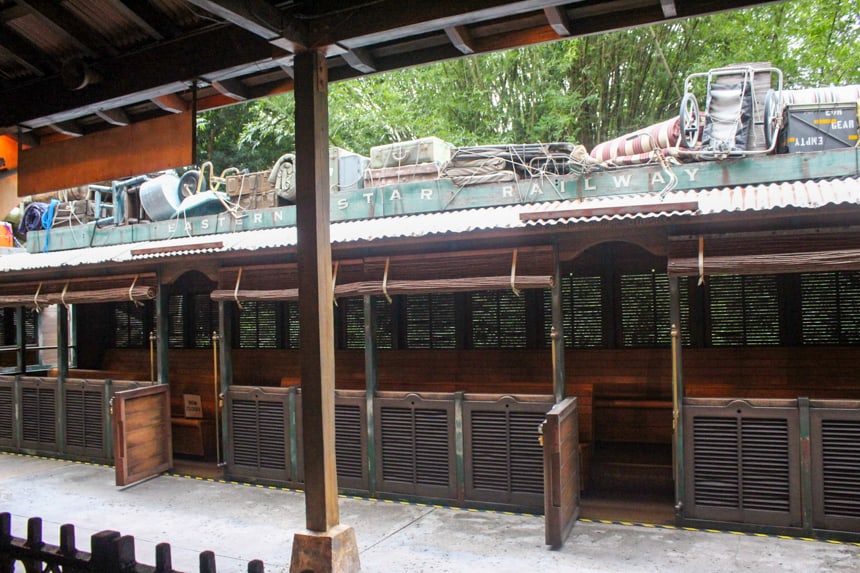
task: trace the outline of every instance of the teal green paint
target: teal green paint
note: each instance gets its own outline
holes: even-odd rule
[[[455,419],[455,473],[457,497],[458,502],[462,503],[465,498],[465,470],[464,447],[463,413],[464,391],[459,391],[454,393]]]
[[[106,458],[110,460],[114,460],[113,443],[113,414],[111,401],[113,392],[112,387],[113,383],[111,379],[105,379],[104,384],[103,406],[105,414],[104,417],[104,430],[106,449]]]
[[[332,194],[330,212],[332,222],[505,205],[634,194],[658,193],[666,187],[670,176],[659,166],[642,166],[586,174],[573,178],[548,177],[527,181],[458,187],[449,179],[414,182]],[[671,166],[671,171],[677,178],[676,190],[706,189],[860,175],[860,150],[847,148],[820,152],[752,157]],[[143,224],[125,225],[95,229],[94,223],[72,227],[50,229],[49,250],[54,251],[195,236],[209,236],[232,232],[296,226],[296,206],[284,206],[244,212],[237,218],[228,213],[174,219]],[[46,231],[30,231],[26,247],[30,253],[41,253],[44,249]]]
[[[296,407],[296,386],[291,386],[288,390],[288,403],[289,437],[290,442],[289,446],[291,475],[292,480],[298,482],[299,473],[298,454],[298,442],[297,429],[298,425]]]

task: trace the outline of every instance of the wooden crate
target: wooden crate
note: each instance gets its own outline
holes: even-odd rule
[[[250,210],[274,207],[278,205],[278,199],[273,185],[268,182],[270,171],[264,171],[242,175],[231,175],[226,178],[226,191],[232,203],[238,203],[242,209]]]

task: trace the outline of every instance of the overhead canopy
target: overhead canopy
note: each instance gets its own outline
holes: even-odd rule
[[[767,3],[773,0],[705,0],[696,2],[673,0],[471,0],[462,2],[384,1],[346,3],[339,0],[165,0],[157,2],[130,0],[85,1],[9,0],[0,3],[0,133],[16,136],[20,126],[26,143],[36,145],[59,137],[73,137],[192,109],[192,84],[197,86],[197,109],[206,109],[292,90],[293,53],[313,47],[325,51],[331,81],[408,66],[588,34]]]

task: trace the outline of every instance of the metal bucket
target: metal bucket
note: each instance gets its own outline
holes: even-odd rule
[[[154,221],[165,220],[170,218],[176,213],[181,201],[179,194],[179,178],[172,174],[163,174],[140,185],[139,195],[141,203],[148,216]]]

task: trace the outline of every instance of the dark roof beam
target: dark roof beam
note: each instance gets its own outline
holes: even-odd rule
[[[129,125],[131,122],[127,114],[120,108],[116,108],[114,109],[100,109],[95,111],[95,114],[108,123],[115,126],[123,127]]]
[[[553,6],[555,7],[550,7],[544,8],[544,13],[549,24],[560,37],[567,37],[572,35],[573,33],[569,18],[564,7]]]
[[[457,2],[427,2],[420,0],[399,0],[400,8],[397,12],[397,18],[386,17],[383,4],[381,9],[358,8],[347,14],[341,12],[316,19],[314,28],[321,31],[317,37],[309,38],[311,45],[319,46],[338,43],[350,48],[372,45],[458,26],[462,26],[499,18],[510,17],[565,3],[558,0],[522,0],[512,2],[508,0],[461,0]],[[343,25],[345,21],[350,25]]]
[[[53,62],[34,46],[16,34],[10,31],[3,34],[0,38],[0,48],[5,50],[17,61],[35,75],[41,76],[51,72],[56,72],[58,69]]]
[[[225,79],[212,82],[212,87],[223,95],[238,101],[244,101],[249,99],[249,93],[245,85],[238,79],[233,78],[231,79]]]
[[[377,66],[370,51],[364,48],[357,48],[352,50],[346,50],[341,56],[347,63],[349,66],[362,73],[372,73],[377,71]]]
[[[0,11],[0,25],[14,20],[30,14],[30,12],[26,7],[16,4],[14,4],[1,10]]]
[[[291,21],[286,26],[282,13],[274,6],[265,0],[185,0],[190,3],[209,12],[266,40],[276,46],[294,52],[307,44],[304,39],[304,35],[298,28],[298,22]]]
[[[60,31],[79,49],[89,56],[95,58],[101,57],[105,55],[116,56],[119,52],[113,45],[94,29],[82,22],[72,13],[62,8],[62,3],[51,0],[16,0],[21,4],[27,7],[40,17],[54,26]]]
[[[176,23],[164,13],[154,8],[150,0],[110,0],[117,8],[133,21],[152,38],[158,40],[173,38],[179,36],[180,30]]]
[[[476,50],[475,49],[472,37],[468,29],[464,26],[457,26],[453,27],[445,28],[445,33],[450,41],[458,50],[464,54],[474,54]]]
[[[0,107],[0,125],[15,125],[21,123],[40,123],[42,118],[62,116],[67,119],[93,113],[94,109],[122,107],[168,94],[185,91],[190,80],[218,73],[229,68],[243,68],[251,71],[273,66],[273,46],[237,27],[221,26],[165,44],[156,44],[123,57],[99,63],[98,71],[105,80],[84,90],[69,92],[63,89],[58,78],[50,77],[4,92],[4,105]],[[41,95],[37,98],[33,97],[34,92]],[[217,43],[211,40],[217,36]]]
[[[669,19],[677,17],[678,13],[677,9],[677,5],[675,0],[660,0],[662,10],[665,18]]]

